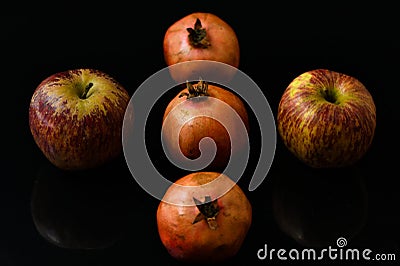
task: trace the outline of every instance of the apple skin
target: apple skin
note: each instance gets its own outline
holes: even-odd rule
[[[373,141],[376,125],[376,107],[371,94],[361,82],[354,77],[327,69],[316,69],[305,72],[294,79],[288,86],[281,97],[278,108],[277,119],[277,129],[285,146],[299,159],[311,167],[320,168],[349,166],[360,160],[365,154]]]
[[[69,170],[82,170],[97,167],[118,156],[122,150],[122,127],[124,115],[130,98],[128,93],[122,85],[109,75],[99,70],[93,69],[74,69],[53,74],[42,81],[35,90],[31,99],[29,109],[29,125],[34,140],[47,159],[60,169]],[[89,88],[85,96],[85,88]]]

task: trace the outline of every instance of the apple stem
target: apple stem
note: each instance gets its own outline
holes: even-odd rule
[[[83,92],[83,93],[80,98],[82,99],[86,99],[87,98],[87,94],[90,89],[91,88],[93,87],[93,83],[90,82],[85,88]]]
[[[207,37],[206,29],[202,27],[202,26],[201,22],[199,18],[197,18],[193,28],[186,28],[189,33],[188,37],[190,45],[196,48],[201,48],[205,49],[211,45]]]
[[[188,92],[184,92],[179,95],[179,97],[187,96],[187,100],[188,99],[200,96],[207,96],[209,95],[207,91],[208,90],[208,86],[207,82],[204,81],[200,79],[200,80],[196,86],[194,86],[188,81],[186,82],[187,86]]]

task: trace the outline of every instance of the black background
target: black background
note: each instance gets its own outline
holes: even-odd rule
[[[275,116],[281,94],[292,79],[303,72],[317,68],[326,68],[351,75],[359,79],[370,91],[377,107],[377,126],[374,140],[367,154],[353,167],[337,170],[316,171],[303,165],[287,151],[278,137],[274,161],[266,179],[258,189],[249,193],[247,187],[256,163],[259,138],[256,121],[252,117],[252,142],[254,150],[246,174],[239,182],[253,206],[253,223],[240,251],[229,264],[240,265],[250,264],[285,263],[274,257],[273,261],[257,259],[257,251],[267,243],[269,248],[302,249],[309,244],[336,247],[336,239],[341,236],[348,238],[348,248],[370,248],[375,253],[394,253],[399,260],[399,225],[396,163],[398,156],[398,139],[395,126],[400,122],[396,105],[398,94],[398,45],[391,38],[395,22],[390,7],[364,6],[352,7],[336,3],[328,7],[297,5],[267,6],[256,5],[249,2],[234,4],[227,1],[174,3],[170,2],[162,4],[145,4],[141,6],[101,6],[100,11],[91,7],[69,5],[31,16],[9,16],[1,18],[2,67],[2,149],[0,265],[125,265],[147,262],[151,265],[174,265],[179,263],[168,255],[158,237],[155,216],[158,201],[141,189],[130,175],[122,155],[115,161],[99,169],[71,176],[52,167],[35,145],[28,126],[28,107],[33,91],[42,80],[53,73],[73,68],[90,67],[105,71],[121,82],[131,95],[146,78],[166,66],[162,55],[162,41],[166,30],[173,22],[190,13],[197,11],[211,12],[219,16],[231,25],[237,33],[241,49],[240,69],[254,80],[263,91]],[[155,114],[150,120],[152,129],[157,132],[160,120]],[[62,241],[57,244],[46,239],[43,233],[57,236]],[[169,169],[160,158],[154,161],[159,169]],[[180,172],[171,173],[171,178],[179,177]],[[168,99],[164,98],[158,104],[165,105]],[[377,20],[377,14],[382,14],[383,18]],[[287,263],[301,263],[290,259]]]

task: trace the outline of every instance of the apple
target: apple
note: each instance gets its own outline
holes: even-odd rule
[[[327,69],[314,69],[306,72],[296,77],[288,86],[283,93],[278,106],[277,119],[277,129],[285,146],[299,159],[311,167],[320,168],[349,166],[360,160],[367,152],[373,140],[376,126],[376,107],[372,96],[365,86],[355,77]]]
[[[81,68],[55,73],[43,80],[36,88],[31,99],[29,109],[29,126],[34,140],[47,159],[60,169],[69,170],[82,170],[97,167],[117,157],[122,151],[122,127],[124,115],[130,98],[126,89],[116,80],[108,74],[96,69],[85,69]]]

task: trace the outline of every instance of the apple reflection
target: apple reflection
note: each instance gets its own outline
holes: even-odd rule
[[[40,167],[33,188],[31,202],[31,211],[34,224],[40,235],[53,244],[59,247],[74,249],[99,249],[111,246],[123,236],[127,218],[126,203],[126,189],[127,185],[117,173],[112,173],[112,167],[102,167],[95,170],[72,172],[60,170],[52,165],[47,164]]]
[[[275,220],[283,232],[296,241],[300,245],[308,247],[318,247],[335,246],[337,238],[344,237],[349,241],[361,231],[366,221],[367,211],[368,206],[367,201],[367,193],[361,170],[354,166],[349,167],[332,169],[315,169],[311,168],[297,169],[297,173],[295,174],[287,169],[282,171],[282,175],[278,176],[274,182],[272,204],[273,202],[273,212]]]

